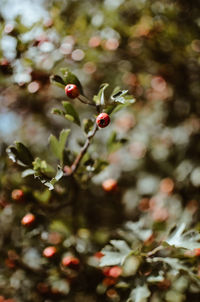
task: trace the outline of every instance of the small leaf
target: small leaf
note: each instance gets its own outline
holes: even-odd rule
[[[40,191],[34,191],[34,192],[33,194],[36,199],[43,203],[47,203],[49,200],[51,196],[51,194],[49,190],[47,188],[46,190],[42,192]]]
[[[50,134],[48,141],[49,139],[50,146],[52,150],[52,151],[58,159],[59,157],[60,159],[59,145],[58,141],[55,136],[51,134],[51,136]]]
[[[33,163],[33,167],[36,173],[35,172],[35,176],[40,176],[49,178],[52,174],[53,172],[54,174],[54,170],[53,167],[48,164],[45,160],[41,160],[38,156],[34,161]]]
[[[151,293],[148,288],[146,284],[142,286],[138,286],[132,290],[128,299],[127,302],[146,302],[148,298],[151,294]]]
[[[65,83],[62,78],[58,75],[52,75],[50,78],[50,82],[62,88],[64,88],[65,87]]]
[[[15,142],[17,151],[18,151],[19,158],[24,164],[29,165],[31,166],[34,159],[31,153],[27,147],[23,144],[20,142]]]
[[[110,242],[112,246],[108,246],[102,250],[102,253],[105,255],[101,258],[100,262],[100,266],[108,266],[119,265],[123,265],[123,264],[125,260],[130,254],[131,250],[125,241],[121,240],[111,240]],[[107,249],[108,247],[109,249],[109,250]]]
[[[62,178],[63,174],[63,172],[60,166],[58,166],[57,171],[57,172],[54,178],[52,178],[50,182],[45,182],[44,184],[50,189],[48,190],[53,190],[54,188],[55,183],[56,183]]]
[[[24,178],[30,175],[34,175],[35,171],[32,169],[27,169],[22,172],[22,177]]]
[[[51,112],[52,114],[63,115],[64,115],[64,111],[60,109],[56,108],[53,108]]]
[[[70,132],[70,129],[63,129],[60,133],[59,140],[53,135],[52,134],[50,135],[49,140],[50,146],[52,150],[56,157],[60,159],[62,162],[63,158],[63,151],[64,151],[67,139]]]
[[[22,166],[27,166],[31,167],[32,166],[32,162],[34,159],[32,155],[26,146],[19,142],[16,142],[16,147],[14,146],[9,146],[6,151],[9,157],[12,161],[17,163]]]
[[[125,104],[131,104],[135,102],[135,98],[134,98],[131,96],[127,95],[128,91],[129,90],[117,90],[119,89],[115,90],[111,96],[111,100],[118,103]]]
[[[76,75],[71,72],[70,72],[68,68],[61,68],[60,70],[63,75],[64,84],[66,85],[69,84],[74,84],[78,87],[81,94],[83,94],[83,91],[82,86],[79,80]]]
[[[105,104],[104,92],[105,90],[109,85],[110,84],[105,83],[101,85],[100,88],[98,95],[95,95],[93,98],[93,99],[97,105],[101,105],[104,106]]]
[[[86,132],[87,134],[92,130],[94,123],[95,122],[91,119],[86,119],[83,121],[84,127],[85,134]]]
[[[174,246],[178,248],[184,248],[190,250],[192,250],[200,248],[200,234],[195,231],[196,230],[191,230],[187,232],[184,233],[185,227],[186,227],[184,223],[182,223],[173,233],[166,241],[167,244],[171,246]]]
[[[62,103],[65,110],[65,118],[66,118],[80,126],[80,121],[78,113],[76,111],[70,102],[66,101],[63,101]]]
[[[64,149],[66,144],[67,139],[71,130],[69,129],[64,129],[60,132],[59,139],[59,146],[62,151],[62,153]]]
[[[128,92],[128,90],[119,90],[119,91],[112,95],[111,96],[111,100],[115,101],[116,102],[124,103],[125,101],[124,102],[124,97]]]

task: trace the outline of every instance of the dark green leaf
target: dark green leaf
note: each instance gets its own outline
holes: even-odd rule
[[[29,165],[31,166],[34,159],[31,153],[27,147],[23,144],[20,142],[15,142],[17,151],[18,151],[19,158],[24,164]]]
[[[50,78],[50,82],[62,88],[64,88],[65,87],[65,83],[62,78],[58,75],[52,75]]]
[[[68,68],[61,68],[60,70],[63,75],[63,78],[65,85],[70,84],[74,84],[78,87],[81,94],[83,94],[83,91],[82,86],[79,80],[76,75],[71,72],[70,72]]]

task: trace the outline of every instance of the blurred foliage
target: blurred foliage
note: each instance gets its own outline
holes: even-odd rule
[[[153,1],[148,0],[48,1],[1,1],[0,12],[0,170],[0,246],[1,254],[0,277],[0,301],[55,301],[90,302],[99,301],[166,302],[199,301],[200,276],[199,209],[200,165],[200,107],[199,102],[200,84],[200,4],[199,0]],[[108,127],[97,132],[73,177],[61,177],[66,173],[84,144],[86,135],[91,132],[96,116],[95,109],[76,100],[68,102],[63,88],[70,80],[78,85],[81,92],[90,100],[105,105],[107,113],[111,114],[111,123]],[[103,181],[110,178],[117,180],[117,189],[109,193],[102,189]],[[80,260],[80,266],[64,267],[61,263],[64,256],[72,256]],[[21,225],[21,220],[29,211],[36,216],[34,224],[28,227]],[[58,249],[54,258],[45,258],[42,251],[48,246],[54,246]],[[15,156],[26,168],[20,167],[9,159],[6,150],[14,141],[18,141],[9,149],[12,160]],[[133,96],[136,101],[133,105],[126,106],[126,91]],[[23,197],[16,195],[16,189],[21,190]],[[53,190],[49,191],[39,180],[44,183]],[[22,7],[14,14],[15,6]],[[58,88],[51,82],[57,82]]]

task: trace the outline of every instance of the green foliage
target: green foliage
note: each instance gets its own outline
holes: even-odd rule
[[[199,32],[199,18],[200,6],[198,1],[87,1],[45,1],[39,10],[35,0],[29,3],[32,13],[36,12],[35,18],[30,18],[26,11],[19,9],[19,16],[12,20],[13,8],[8,1],[3,1],[0,7],[0,73],[1,91],[0,114],[0,244],[1,256],[0,289],[2,300],[17,302],[29,301],[126,302],[199,301],[199,265],[200,243],[199,228],[200,146],[199,142],[200,118],[199,93],[200,74],[199,55],[200,51]],[[81,95],[73,101],[64,100],[64,87],[70,83],[78,85]],[[95,120],[100,112],[111,114],[111,123],[104,129],[98,129]],[[27,212],[35,215],[35,224],[26,227],[20,224]],[[67,256],[78,258],[79,266],[64,267],[62,259]],[[56,246],[57,252],[54,258],[45,258],[42,251],[48,246]],[[67,128],[71,126],[70,121],[80,127]],[[49,110],[54,107],[53,112],[56,116],[50,115]],[[9,147],[7,146],[17,138],[17,142]],[[18,140],[27,143],[28,148]],[[112,181],[117,185],[112,189]]]
[[[63,162],[63,154],[68,137],[70,133],[70,129],[63,129],[60,133],[58,141],[57,138],[53,135],[51,134],[49,138],[49,141],[52,151],[57,158],[60,159],[61,162]]]

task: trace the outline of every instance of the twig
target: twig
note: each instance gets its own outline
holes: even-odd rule
[[[96,104],[95,103],[90,101],[85,97],[81,95],[82,96],[77,97],[78,100],[83,103],[88,105],[95,106],[96,108]]]
[[[157,253],[159,251],[165,248],[161,245],[157,246],[156,248],[149,252],[147,254],[148,257],[153,255]]]
[[[91,139],[93,138],[98,129],[98,126],[95,122],[95,125],[93,131],[88,135],[85,143],[80,152],[74,161],[70,168],[71,172],[70,175],[74,173],[76,171],[79,166],[80,162],[84,155],[87,151],[88,148],[90,144]]]

